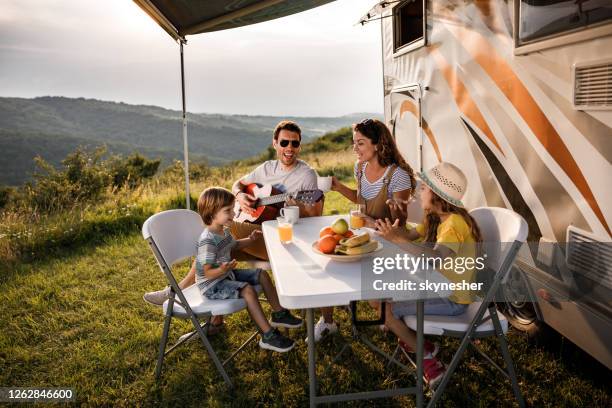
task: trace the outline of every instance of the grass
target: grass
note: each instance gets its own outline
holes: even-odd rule
[[[161,382],[156,384],[153,374],[158,343],[162,329],[162,312],[142,302],[142,293],[165,286],[165,281],[139,232],[142,221],[151,214],[166,208],[180,207],[184,201],[181,182],[173,184],[154,180],[138,189],[109,197],[103,202],[50,217],[41,217],[31,214],[4,214],[0,239],[0,386],[74,387],[79,405],[90,406],[306,406],[308,402],[307,348],[304,342],[305,328],[290,333],[299,342],[293,352],[281,355],[263,351],[253,344],[228,367],[236,388],[231,392],[227,390],[198,342],[190,343],[168,357]],[[529,342],[520,332],[511,329],[508,337],[523,393],[530,406],[611,406],[610,372],[571,344],[559,338],[555,347],[538,347]],[[410,375],[385,367],[384,361],[356,343],[340,364],[334,364],[318,383],[322,394],[409,386],[414,382]],[[513,406],[513,395],[509,383],[471,354],[461,364],[440,406]],[[226,319],[227,329],[212,341],[223,357],[245,340],[254,327],[245,311]],[[351,152],[339,150],[304,158],[316,166],[320,174],[351,174]],[[203,179],[194,180],[191,187],[194,193],[210,185],[228,185],[251,167],[252,163],[215,169]],[[334,336],[318,346],[319,375],[342,346],[342,337]],[[324,213],[346,213],[350,203],[337,193],[327,193]],[[414,406],[413,397],[357,402],[348,406]],[[366,334],[389,353],[395,345],[394,336],[369,328]],[[442,338],[441,360],[448,362],[459,342]],[[336,311],[343,337],[350,338],[347,312]],[[177,322],[171,332],[171,341],[189,329],[189,323]],[[486,339],[481,346],[497,356],[494,342]],[[177,275],[185,274],[188,264],[178,267]]]
[[[160,309],[146,305],[141,298],[143,292],[164,286],[164,281],[144,241],[136,233],[105,240],[94,248],[82,247],[62,258],[21,264],[11,280],[3,283],[0,298],[3,308],[0,320],[0,385],[5,386],[67,386],[75,388],[78,402],[83,405],[146,406],[306,406],[308,392],[307,353],[304,328],[290,334],[299,341],[295,350],[285,355],[269,353],[253,345],[230,366],[229,372],[237,387],[232,393],[226,390],[198,342],[192,342],[168,358],[160,385],[155,384],[153,373],[156,350],[162,327],[162,315]],[[588,365],[574,365],[563,358],[563,353],[533,346],[518,332],[510,330],[509,339],[524,396],[532,406],[610,406],[609,383],[591,373]],[[334,365],[329,373],[320,380],[320,391],[325,393],[396,387],[411,384],[411,377],[395,370],[386,370],[382,360],[356,344],[341,365]],[[512,406],[513,398],[510,387],[500,375],[489,370],[471,356],[463,362],[446,394],[442,406]],[[213,345],[225,356],[242,342],[254,328],[246,312],[227,317],[227,330],[213,340]],[[318,347],[318,360],[327,364],[342,346],[341,338],[328,339]],[[393,337],[370,328],[367,333],[388,352],[394,345]],[[413,398],[406,397],[379,401],[389,406],[413,406]],[[458,341],[445,339],[441,358],[448,362]],[[346,312],[337,313],[344,337],[350,337]],[[189,329],[188,324],[181,322],[173,327],[173,340]],[[483,347],[495,354],[494,343],[486,340]],[[369,406],[372,402],[361,402],[352,406]],[[571,358],[586,358],[579,353]]]

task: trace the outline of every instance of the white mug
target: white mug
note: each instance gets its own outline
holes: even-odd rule
[[[317,176],[317,188],[325,193],[331,190],[332,182],[332,177],[330,176],[325,177],[319,176]]]
[[[287,206],[282,208],[281,207],[280,212],[281,216],[285,218],[289,223],[294,224],[298,222],[299,218],[299,207],[297,206]]]

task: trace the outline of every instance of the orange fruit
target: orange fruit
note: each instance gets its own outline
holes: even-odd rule
[[[349,230],[350,231],[348,231],[344,234],[344,238],[349,238],[355,235],[354,234],[353,232]]]
[[[328,254],[333,253],[337,244],[337,242],[335,238],[331,235],[325,235],[319,239],[318,244],[317,244],[320,251],[326,254]]]
[[[344,236],[339,234],[334,234],[333,237],[336,241],[338,244],[340,240],[344,238]]]
[[[324,227],[324,228],[320,230],[320,235],[319,233],[320,238],[326,235],[333,235],[335,234],[331,227]]]

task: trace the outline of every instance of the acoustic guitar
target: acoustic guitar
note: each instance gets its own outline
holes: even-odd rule
[[[283,193],[276,189],[270,185],[261,185],[253,182],[245,187],[244,192],[253,196],[257,199],[253,206],[253,212],[242,211],[240,204],[236,201],[234,210],[236,215],[234,220],[238,222],[247,222],[259,224],[265,221],[275,219],[278,215],[280,208],[277,204],[285,202],[288,198],[292,198],[297,201],[308,205],[313,204],[319,201],[323,198],[324,194],[321,190],[306,190],[293,193]]]

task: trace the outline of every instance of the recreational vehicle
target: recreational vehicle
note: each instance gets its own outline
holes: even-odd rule
[[[521,214],[529,225],[529,244],[524,246],[505,289],[504,311],[515,327],[534,334],[543,321],[612,369],[612,248],[610,232],[612,213],[612,0],[406,0],[379,2],[360,22],[381,20],[385,119],[406,158],[415,168],[426,169],[441,161],[448,161],[460,167],[469,178],[467,207],[496,206],[510,208]]]

